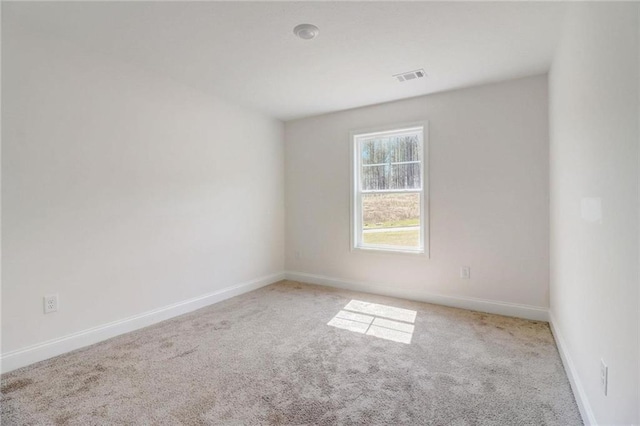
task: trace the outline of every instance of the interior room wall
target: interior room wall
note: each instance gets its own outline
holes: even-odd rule
[[[83,51],[55,39],[3,25],[2,42],[2,197],[3,201],[2,346],[6,353],[188,299],[283,271],[284,230],[283,123],[90,51]],[[43,295],[59,294],[59,312],[43,315]]]
[[[638,339],[638,254],[638,151],[639,87],[638,3],[573,3],[568,12],[565,30],[550,72],[550,109],[551,313],[555,330],[564,342],[564,350],[574,373],[574,390],[583,406],[586,421],[601,424],[631,424],[638,421],[638,362],[640,358]],[[609,384],[606,397],[600,383],[600,363],[602,359],[609,367]]]
[[[359,289],[398,294],[413,298],[435,294],[458,298],[471,298],[537,307],[546,315],[548,304],[549,257],[548,168],[548,115],[547,76],[542,75],[306,118],[285,123],[286,203],[286,245],[285,264],[286,270],[359,283]],[[429,120],[429,187],[430,257],[400,254],[380,254],[350,250],[350,151],[349,130]],[[471,267],[471,280],[459,279],[459,268],[464,265]]]

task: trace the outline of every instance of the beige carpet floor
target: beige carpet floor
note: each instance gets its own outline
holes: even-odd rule
[[[391,425],[582,425],[570,387],[547,324],[323,287],[284,281],[197,311],[95,345],[2,375],[2,425],[219,425],[298,424]]]

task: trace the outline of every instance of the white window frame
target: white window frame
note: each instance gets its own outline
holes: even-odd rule
[[[398,254],[405,254],[429,256],[429,189],[428,172],[429,167],[428,156],[428,121],[420,121],[351,131],[349,135],[349,142],[351,171],[350,176],[351,183],[350,212],[350,247],[351,251],[360,251]],[[421,172],[422,184],[420,190],[391,190],[363,191],[360,184],[361,174],[361,155],[360,144],[363,139],[389,134],[398,134],[404,132],[413,132],[418,129],[422,129],[421,160]],[[420,193],[420,222],[421,226],[420,239],[420,247],[416,249],[407,247],[362,244],[362,197],[363,193]]]

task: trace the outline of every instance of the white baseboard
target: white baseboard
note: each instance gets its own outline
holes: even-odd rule
[[[596,426],[597,422],[592,410],[585,391],[571,357],[568,351],[565,341],[558,328],[553,315],[549,310],[549,322],[552,333],[566,372],[583,421],[586,426]]]
[[[328,286],[342,289],[382,295],[430,303],[465,309],[521,318],[540,321],[548,321],[548,308],[473,298],[441,295],[418,291],[398,288],[376,284],[372,284],[292,271],[286,271],[286,278],[290,280]]]
[[[285,273],[277,273],[218,290],[204,295],[112,322],[20,349],[3,354],[0,359],[2,373],[4,373],[47,359],[126,333],[172,318],[262,287],[284,279]]]

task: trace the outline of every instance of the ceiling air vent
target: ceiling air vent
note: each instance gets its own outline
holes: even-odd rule
[[[403,82],[416,79],[418,78],[422,78],[426,76],[424,69],[420,69],[412,71],[398,74],[392,76],[395,78],[400,82]]]

